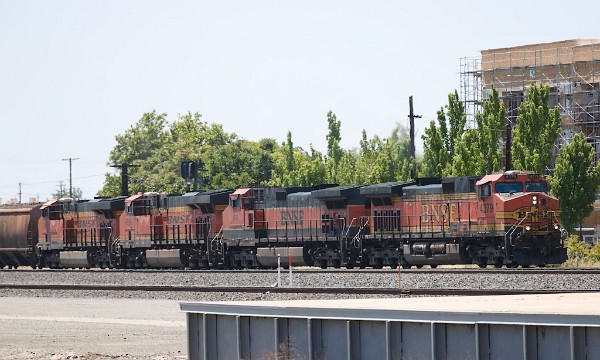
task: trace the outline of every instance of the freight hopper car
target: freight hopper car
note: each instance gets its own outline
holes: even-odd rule
[[[41,209],[42,204],[25,204],[21,205],[8,205],[0,206],[0,269],[5,267],[12,268],[16,268],[19,266],[36,266],[37,260],[35,249],[35,245],[37,244],[38,232],[37,222],[41,215]]]
[[[343,264],[353,264],[357,257],[356,250],[347,246],[348,240],[353,238],[359,231],[359,219],[366,215],[364,196],[360,196],[358,186],[339,186],[323,185],[317,188],[305,187],[275,188],[247,188],[239,189],[230,195],[229,207],[223,212],[223,234],[224,254],[228,267],[277,267],[279,257],[285,267],[291,262],[293,266],[302,266],[339,267]]]
[[[223,209],[227,207],[230,190],[216,190],[208,192],[195,192],[179,196],[151,193],[134,195],[125,200],[125,211],[121,217],[119,236],[117,243],[119,266],[129,268],[144,268],[148,267],[167,268],[199,268],[218,267],[223,265],[220,234]]]
[[[363,188],[362,193],[371,199],[371,214],[368,220],[370,232],[362,237],[360,246],[371,263],[394,266],[395,260],[404,267],[430,265],[434,267],[441,264],[478,264],[481,268],[491,264],[496,266],[539,265],[562,263],[567,258],[560,231],[558,201],[548,193],[548,183],[538,175],[516,171],[511,171],[480,177],[429,179],[424,183],[392,183],[375,185]]]

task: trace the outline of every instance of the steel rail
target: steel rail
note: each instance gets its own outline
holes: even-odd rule
[[[498,295],[544,294],[575,293],[585,293],[600,292],[600,289],[594,290],[540,289],[536,290],[530,289],[445,289],[393,288],[334,288],[256,287],[215,287],[185,286],[151,286],[137,285],[133,286],[115,285],[88,285],[46,284],[0,284],[0,289],[11,290],[49,290],[72,291],[108,291],[123,292],[127,291],[164,292],[227,293],[282,293],[289,294],[293,293],[304,294],[354,294],[358,295],[371,294],[375,295],[434,296],[450,296],[463,295],[467,296]]]
[[[525,268],[503,269],[489,268],[485,269],[475,268],[438,268],[434,269],[400,269],[400,273],[413,274],[587,274],[600,274],[600,268]],[[194,270],[170,269],[16,269],[0,269],[0,272],[86,272],[95,273],[93,272],[153,273],[276,273],[278,270],[268,269],[252,269],[230,270],[216,269]],[[358,274],[362,273],[375,274],[396,274],[399,269],[326,269],[304,268],[293,268],[293,272],[308,274],[314,273],[349,274]],[[282,269],[282,271],[288,271],[288,269]]]

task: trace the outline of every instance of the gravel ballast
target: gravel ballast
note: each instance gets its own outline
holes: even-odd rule
[[[274,287],[277,283],[277,272],[233,271],[227,272],[217,271],[161,272],[125,271],[7,271],[0,271],[0,284],[49,284],[163,286],[230,287]],[[600,290],[600,274],[513,273],[497,273],[493,271],[475,273],[415,272],[406,271],[400,273],[400,287],[407,289],[499,289],[532,290]],[[33,290],[3,290],[4,296],[22,296],[85,297],[143,298],[156,299],[214,301],[249,300],[321,299],[334,298],[373,297],[373,295],[338,294],[333,296],[321,294],[224,293],[160,292],[135,291],[127,292],[103,291],[67,291]],[[344,272],[329,271],[317,272],[293,271],[293,286],[311,288],[398,288],[399,281],[397,272],[373,272],[368,271]],[[281,271],[281,287],[287,287],[289,283],[288,271]]]

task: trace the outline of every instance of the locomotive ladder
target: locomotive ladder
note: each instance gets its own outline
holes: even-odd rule
[[[211,251],[214,257],[213,266],[218,266],[218,254],[224,255],[223,247],[222,236],[223,227],[221,227],[219,231],[215,236],[207,245],[207,256],[210,267],[211,263]],[[224,256],[222,260],[224,261]]]
[[[352,249],[358,249],[358,255],[356,259],[356,263],[360,263],[362,260],[362,245],[361,236],[364,229],[369,223],[369,219],[367,217],[367,221],[363,224],[361,224],[357,232],[350,240],[347,236],[350,230],[351,226],[349,226],[344,237],[342,241],[341,255],[342,259],[342,264],[348,264],[351,259],[350,257]],[[354,222],[355,219],[353,219],[350,225]]]
[[[530,214],[530,212],[526,212],[523,218],[521,219],[516,223],[506,232],[504,237],[505,243],[505,250],[504,248],[505,258],[508,259],[509,257],[509,247],[513,245],[512,242],[512,237],[515,232],[520,225],[527,219]]]
[[[113,254],[116,254],[118,250],[119,252],[119,259],[121,256],[121,247],[119,246],[120,242],[120,237],[116,237],[113,242],[110,240],[110,236],[109,236],[107,241],[109,262],[112,266],[114,266],[113,261]],[[112,228],[111,231],[112,233]]]

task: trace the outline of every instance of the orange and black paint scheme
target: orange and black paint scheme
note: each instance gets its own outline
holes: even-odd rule
[[[100,198],[89,201],[78,201],[70,199],[53,200],[41,206],[42,214],[39,223],[39,241],[37,247],[39,266],[52,268],[63,267],[68,263],[82,267],[94,267],[105,268],[113,266],[111,248],[114,244],[114,239],[118,238],[119,230],[119,221],[123,212],[123,206],[124,196],[114,198]]]
[[[566,251],[563,246],[559,220],[559,201],[548,193],[548,182],[538,175],[517,171],[511,171],[479,177],[468,177],[437,179],[420,179],[414,182],[380,184],[362,188],[362,192],[371,199],[370,233],[366,235],[364,242],[369,250],[370,262],[392,266],[396,262],[404,267],[430,265],[434,267],[441,264],[478,264],[481,268],[491,264],[496,266],[539,265],[561,263],[566,260]]]
[[[29,224],[37,224],[34,229],[19,231],[28,233],[28,241],[0,238],[0,266],[26,265],[56,268],[82,267],[159,268],[262,268],[280,265],[361,268],[404,267],[449,264],[472,264],[501,267],[559,264],[566,260],[558,200],[549,193],[548,182],[540,175],[518,171],[507,171],[484,176],[449,178],[423,178],[407,182],[395,182],[365,186],[320,185],[313,187],[246,187],[235,190],[219,190],[173,195],[149,193],[123,197],[83,200],[61,199],[31,207]],[[1,218],[5,224],[22,223],[23,210],[10,212]]]

